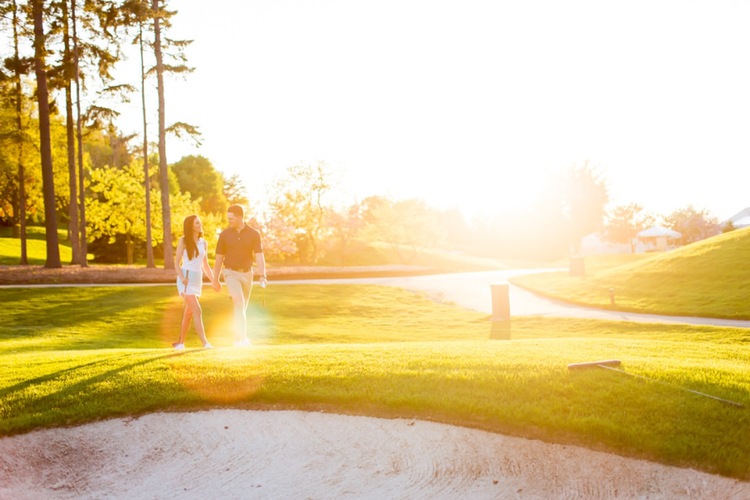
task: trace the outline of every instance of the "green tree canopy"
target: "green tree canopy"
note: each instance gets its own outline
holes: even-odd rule
[[[288,168],[285,176],[276,182],[273,193],[274,199],[270,202],[271,212],[271,218],[278,227],[293,227],[300,261],[306,263],[315,263],[319,257],[320,246],[321,240],[327,237],[328,233],[327,221],[331,208],[326,201],[327,196],[332,188],[332,176],[325,164],[321,162],[314,166],[295,166]]]
[[[145,209],[145,199],[142,182],[143,166],[140,161],[134,161],[122,168],[106,167],[92,170],[90,184],[91,197],[87,198],[87,215],[88,233],[92,239],[106,238],[111,245],[120,238],[126,243],[128,265],[133,263],[134,247],[145,241],[146,232]],[[172,231],[181,234],[183,217],[193,213],[198,213],[199,209],[196,203],[191,201],[187,194],[178,193],[170,197],[172,209],[184,216],[173,218]],[[153,213],[161,213],[161,200],[158,188],[154,188],[151,199]],[[161,219],[155,218],[152,222],[155,236],[162,234]],[[156,165],[151,172],[156,173]],[[110,257],[109,261],[117,260]]]
[[[189,155],[184,157],[170,167],[178,179],[180,191],[189,194],[192,200],[199,202],[202,213],[223,214],[229,206],[224,190],[225,185],[224,176],[213,166],[209,160],[202,156]]]
[[[635,252],[636,239],[639,232],[651,226],[654,222],[654,217],[643,212],[643,207],[635,203],[618,206],[614,208],[608,222],[606,230],[606,239],[615,243],[626,243],[630,245],[631,254]]]
[[[672,229],[682,234],[682,244],[688,244],[697,241],[719,234],[721,230],[717,219],[709,214],[706,210],[697,210],[691,205],[674,211],[664,218],[666,224]]]
[[[605,183],[587,162],[582,166],[574,166],[564,171],[560,180],[560,192],[568,219],[571,250],[575,255],[580,252],[581,239],[585,236],[602,228],[605,208],[609,200],[608,190]]]
[[[236,173],[225,179],[224,186],[224,194],[229,205],[238,204],[247,207],[249,204],[249,199],[247,193],[247,189],[239,175]]]
[[[25,209],[26,215],[29,219],[39,222],[43,220],[43,206],[41,186],[41,171],[38,145],[39,135],[32,133],[38,126],[35,120],[31,118],[32,108],[29,100],[24,111],[24,118],[28,123],[28,131],[21,133],[18,129],[12,103],[3,98],[0,102],[0,223],[7,224],[19,224],[20,205],[19,184],[19,161],[24,165]],[[5,84],[0,90],[5,98]]]
[[[363,231],[371,241],[381,241],[387,243],[397,255],[401,263],[410,263],[417,254],[417,247],[432,247],[443,244],[442,238],[444,233],[439,216],[439,212],[429,207],[422,199],[411,199],[392,201],[386,198],[376,196],[365,199],[363,205],[362,217],[366,224]]]

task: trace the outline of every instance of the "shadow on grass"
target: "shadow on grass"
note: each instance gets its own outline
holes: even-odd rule
[[[121,288],[66,288],[22,290],[0,290],[0,301],[5,309],[3,321],[0,325],[0,352],[36,352],[56,350],[77,351],[97,349],[147,349],[167,347],[178,338],[184,305],[173,287],[131,287]],[[232,306],[229,295],[211,293],[201,300],[204,322],[210,339],[216,346],[231,341],[231,331]],[[187,343],[196,342],[195,326],[191,325],[187,339]],[[250,317],[257,320],[256,301],[251,301]],[[81,294],[72,296],[62,290],[71,290]],[[256,323],[251,323],[248,328],[258,327]]]
[[[105,366],[114,361],[135,356],[143,356],[143,353],[135,353],[112,357],[81,365],[25,381],[3,390],[2,394],[6,409],[10,409],[11,413],[30,415],[25,422],[14,422],[12,418],[4,418],[0,430],[4,432],[14,432],[36,424],[30,420],[57,421],[64,421],[68,423],[87,420],[92,415],[101,414],[101,406],[109,406],[105,414],[114,415],[120,412],[130,413],[153,407],[154,403],[142,392],[134,391],[134,397],[124,398],[117,397],[110,398],[100,389],[95,389],[96,385],[106,382],[138,367],[170,358],[194,354],[189,352],[182,353],[170,352],[166,354],[157,353],[152,357],[117,366],[69,384],[64,383],[65,374],[87,368]],[[37,385],[57,381],[63,385],[60,389],[37,398],[19,393]],[[156,390],[153,392],[164,395],[164,391]],[[61,414],[69,416],[60,420]],[[161,399],[155,403],[163,404]]]
[[[21,391],[35,385],[55,380],[61,378],[66,374],[75,372],[80,369],[89,368],[109,363],[114,360],[126,358],[135,355],[135,353],[102,359],[91,362],[69,367],[65,369],[50,373],[34,378],[24,380],[16,384],[0,389],[0,399],[4,399],[15,392]]]
[[[160,287],[112,287],[70,288],[65,287],[45,289],[18,289],[0,290],[0,297],[6,308],[11,310],[12,317],[6,316],[6,324],[17,326],[48,326],[64,328],[87,321],[105,320],[127,314],[129,310],[150,305],[155,308],[164,307],[166,299],[175,295]],[[70,314],[71,309],[76,314]]]
[[[182,312],[182,304],[172,290],[159,287],[137,287],[121,288],[103,287],[99,288],[65,288],[20,290],[0,290],[0,299],[5,309],[4,320],[0,328],[0,340],[18,341],[39,339],[39,344],[13,348],[16,352],[33,350],[58,349],[92,349],[126,347],[160,347],[165,340],[162,330],[174,330],[175,337],[179,330],[179,322]]]

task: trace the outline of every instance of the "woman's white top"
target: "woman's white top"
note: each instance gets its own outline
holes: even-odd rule
[[[202,273],[202,265],[204,257],[207,255],[207,242],[203,238],[199,238],[197,242],[198,253],[193,257],[195,258],[189,260],[186,246],[183,252],[181,268],[185,270],[198,273]]]

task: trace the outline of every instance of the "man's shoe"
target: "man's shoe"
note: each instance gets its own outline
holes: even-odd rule
[[[176,343],[178,344],[174,344],[174,349],[177,350],[184,350],[185,348],[184,344]]]
[[[250,342],[248,338],[246,337],[241,340],[235,341],[234,344],[235,347],[245,347],[250,346]]]
[[[203,346],[204,349],[210,349],[214,347],[208,342],[206,342]]]

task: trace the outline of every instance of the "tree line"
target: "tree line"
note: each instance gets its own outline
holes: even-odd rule
[[[0,78],[0,101],[2,105],[2,181],[3,205],[0,209],[0,217],[11,222],[21,238],[21,263],[26,263],[26,223],[41,208],[47,243],[46,267],[61,267],[57,230],[60,204],[65,207],[74,264],[86,266],[88,219],[87,215],[89,174],[95,169],[88,144],[96,144],[96,135],[108,130],[110,139],[118,137],[113,123],[119,111],[110,104],[114,95],[129,98],[140,91],[143,111],[142,181],[146,198],[147,240],[151,238],[150,185],[152,173],[149,163],[147,120],[145,81],[152,76],[156,79],[158,100],[157,176],[161,201],[162,235],[165,267],[172,267],[172,236],[166,140],[167,133],[199,135],[197,128],[184,123],[166,124],[164,74],[189,72],[183,50],[190,42],[169,39],[166,34],[177,11],[167,10],[164,0],[55,0],[1,0],[0,11],[4,55]],[[113,68],[123,58],[124,46],[131,43],[139,44],[141,68],[140,89],[131,83],[114,81]],[[114,157],[108,167],[118,168],[122,159]],[[148,266],[153,266],[153,256],[149,250]]]
[[[21,264],[26,264],[26,224],[44,224],[47,243],[46,267],[60,267],[58,224],[66,226],[72,250],[72,264],[87,266],[87,254],[93,253],[96,261],[127,262],[144,259],[150,268],[162,257],[165,269],[173,266],[173,233],[181,230],[181,218],[171,214],[199,213],[210,241],[215,235],[229,203],[248,203],[240,177],[225,177],[205,157],[188,156],[170,165],[165,151],[168,134],[200,141],[199,128],[183,122],[167,124],[165,75],[190,73],[184,50],[191,42],[167,37],[177,12],[167,8],[165,0],[0,0],[0,24],[3,62],[0,79],[0,223],[10,226],[21,240]],[[345,207],[333,207],[329,199],[335,184],[326,164],[291,166],[269,191],[267,207],[249,207],[253,224],[263,231],[268,259],[279,262],[359,264],[378,262],[384,252],[407,264],[425,248],[445,248],[488,257],[552,259],[578,253],[583,236],[600,230],[610,241],[632,243],[636,233],[657,220],[635,203],[606,211],[609,200],[606,184],[588,164],[564,169],[532,205],[486,219],[470,221],[457,210],[439,210],[418,199],[395,200],[375,195]],[[684,244],[719,232],[718,223],[705,212],[688,207],[662,218],[662,222],[683,233]],[[115,127],[118,99],[130,99],[140,96],[143,119],[141,136],[124,134]],[[113,70],[130,44],[139,48],[140,72],[138,84],[114,81]],[[147,108],[146,81],[156,80],[157,110]],[[157,114],[157,141],[149,141],[149,116]]]
[[[583,238],[595,232],[609,242],[631,244],[634,252],[638,232],[659,223],[682,233],[681,244],[688,244],[714,235],[730,228],[721,228],[717,220],[705,211],[688,206],[660,216],[646,213],[638,204],[626,204],[607,209],[610,200],[606,182],[593,167],[586,163],[561,169],[549,179],[538,197],[523,208],[516,207],[492,216],[470,219],[457,209],[445,210],[436,209],[419,199],[394,200],[383,196],[371,196],[348,206],[336,208],[329,202],[336,185],[324,163],[291,167],[270,190],[269,211],[263,214],[262,228],[269,244],[269,253],[273,260],[290,259],[299,262],[337,264],[366,264],[383,258],[377,254],[377,249],[389,251],[393,260],[407,265],[426,249],[442,249],[498,259],[553,260],[580,254]]]

